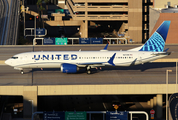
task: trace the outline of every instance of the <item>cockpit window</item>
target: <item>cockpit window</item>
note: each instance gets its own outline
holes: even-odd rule
[[[13,59],[18,59],[18,57],[10,57]]]

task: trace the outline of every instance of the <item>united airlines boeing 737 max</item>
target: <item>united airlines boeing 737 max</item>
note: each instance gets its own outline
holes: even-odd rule
[[[167,36],[170,24],[170,21],[164,21],[149,39],[145,44],[139,47],[125,51],[108,51],[107,48],[107,44],[106,46],[103,50],[97,51],[50,51],[32,52],[28,52],[17,54],[5,61],[6,64],[11,66],[15,69],[21,70],[21,74],[23,74],[23,69],[30,68],[61,68],[61,72],[66,73],[75,73],[80,69],[78,68],[85,67],[89,75],[91,72],[91,68],[95,67],[108,66],[106,65],[115,66],[127,66],[136,65],[144,63],[158,59],[166,56],[170,54],[167,50],[164,50],[165,43]]]

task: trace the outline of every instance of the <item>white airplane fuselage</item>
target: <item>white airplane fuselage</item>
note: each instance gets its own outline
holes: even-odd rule
[[[30,52],[22,53],[18,54],[7,60],[6,59],[6,64],[7,64],[15,68],[15,69],[32,68],[60,68],[61,66],[61,64],[65,63],[74,64],[80,67],[80,66],[85,65],[83,66],[92,65],[90,66],[94,65],[97,66],[97,62],[100,66],[112,65],[106,62],[116,53],[113,62],[115,65],[116,66],[127,66],[136,65],[144,63],[151,61],[167,56],[166,54],[160,55],[155,55],[158,53],[165,53],[163,52],[155,52],[127,51],[52,51],[46,52],[40,51],[42,52]]]

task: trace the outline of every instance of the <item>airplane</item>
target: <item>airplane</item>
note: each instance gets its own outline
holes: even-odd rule
[[[164,48],[169,28],[171,22],[169,21],[163,21],[163,22],[153,34],[147,41],[144,45],[125,51],[107,51],[108,43],[103,50],[97,51],[80,51],[82,50],[76,51],[45,51],[29,52],[21,53],[17,54],[10,58],[5,61],[6,64],[10,66],[14,67],[14,69],[21,70],[21,74],[25,74],[24,73],[23,69],[32,68],[60,68],[62,73],[77,73],[78,70],[79,72],[79,68],[86,68],[87,74],[91,74],[92,73],[91,68],[101,67],[106,66],[129,66],[141,64],[148,62],[150,62],[163,57],[170,55],[170,52],[166,52],[168,51],[168,49],[164,50]]]

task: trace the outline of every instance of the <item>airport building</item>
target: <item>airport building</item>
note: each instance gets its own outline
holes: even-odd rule
[[[136,76],[137,82],[128,82],[127,84],[113,83],[90,83],[83,84],[75,82],[75,84],[71,84],[69,80],[68,84],[63,84],[57,81],[61,80],[65,81],[69,79],[75,81],[76,79],[100,81],[105,77],[109,80],[114,80],[112,74],[107,74],[107,76],[98,77],[93,79],[88,77],[65,77],[57,72],[57,77],[47,74],[41,74],[37,71],[31,74],[31,71],[25,75],[20,77],[13,75],[17,73],[10,69],[13,68],[7,68],[3,66],[1,70],[9,70],[12,74],[2,73],[1,78],[4,84],[0,86],[0,92],[1,98],[7,97],[16,96],[20,97],[21,101],[13,105],[9,104],[6,106],[14,106],[9,108],[10,111],[16,113],[23,112],[23,118],[31,118],[32,114],[37,111],[43,111],[41,110],[51,111],[55,108],[60,111],[66,110],[75,110],[76,107],[85,105],[85,109],[81,107],[79,110],[84,110],[88,111],[93,110],[109,110],[113,110],[112,103],[121,103],[122,105],[119,110],[147,110],[147,114],[152,109],[156,110],[155,118],[159,119],[166,118],[165,112],[167,107],[167,96],[177,92],[177,84],[175,85],[172,81],[169,85],[162,82],[161,84],[153,83],[146,83],[140,80],[147,79],[152,79],[151,76],[153,76],[155,80],[161,76],[154,77],[154,75],[142,76]],[[156,2],[161,1],[163,6],[168,1],[161,0],[94,0],[49,0],[48,7],[48,11],[56,9],[65,10],[69,11],[70,15],[65,13],[59,12],[55,13],[51,12],[49,20],[45,21],[46,25],[56,28],[68,27],[69,29],[78,28],[78,34],[80,38],[94,37],[94,32],[98,31],[100,32],[98,28],[103,28],[104,31],[102,37],[125,37],[134,41],[134,43],[141,43],[148,39],[151,31],[160,25],[163,20],[169,20],[173,23],[170,27],[170,32],[176,31],[177,25],[176,21],[177,13],[160,13],[161,11],[153,7],[160,8]],[[38,12],[36,5],[37,0],[26,0],[25,6],[30,8],[26,13],[35,17]],[[117,75],[115,79],[123,81],[126,79]],[[169,33],[168,35],[168,41],[174,38],[169,38],[171,36],[176,37]],[[13,82],[4,83],[4,82],[12,78]],[[176,75],[170,75],[173,80]],[[19,83],[15,80],[20,80],[25,80]],[[44,81],[50,81],[51,85]],[[96,36],[101,37],[101,35],[95,34]],[[28,47],[26,47],[24,52],[27,51]],[[35,49],[36,50],[42,49],[40,47]],[[127,77],[132,80],[132,78],[127,75]],[[56,78],[56,82],[51,81]],[[56,32],[55,28],[52,32]],[[108,34],[110,30],[112,34]],[[11,55],[3,55],[6,57]],[[162,74],[161,70],[158,74]],[[41,81],[40,85],[37,81]],[[97,104],[96,99],[99,99]],[[171,120],[171,115],[169,115],[170,119]],[[4,77],[6,74],[7,78]],[[119,35],[124,34],[124,36]],[[165,81],[163,78],[162,81]]]
[[[178,35],[173,31],[177,31],[177,13],[178,9],[177,7],[178,3],[177,0],[173,0],[169,1],[165,0],[114,0],[110,1],[106,0],[94,0],[96,1],[88,0],[84,1],[80,0],[49,0],[48,7],[48,11],[55,9],[59,9],[57,13],[53,12],[49,15],[51,20],[46,20],[45,22],[49,28],[55,28],[53,32],[49,31],[49,34],[58,31],[59,35],[57,36],[60,37],[62,33],[67,37],[75,37],[86,38],[90,37],[115,38],[121,38],[123,37],[127,39],[129,44],[130,39],[136,43],[144,43],[152,34],[159,25],[165,20],[170,20],[171,22],[170,31],[166,43],[177,43]],[[29,6],[29,11],[25,13],[33,15],[37,13],[37,9],[36,4],[37,0],[32,1],[28,0],[26,2],[26,6]],[[65,12],[61,12],[62,9]],[[66,11],[68,12],[66,15]],[[71,32],[75,31],[75,33]]]
[[[67,15],[59,12],[57,13],[51,13],[51,16],[54,17],[54,20],[48,21],[45,22],[50,26],[78,26],[78,33],[79,37],[83,38],[94,37],[110,37],[115,38],[124,37],[128,39],[128,40],[132,39],[135,43],[141,43],[148,39],[149,37],[149,6],[153,4],[153,1],[147,0],[111,0],[113,1],[107,0],[85,0],[87,1],[79,0],[57,0],[59,1],[54,0],[50,0],[48,4],[49,4],[49,9],[61,9],[68,10],[71,17],[70,19],[66,20],[62,19]],[[26,4],[29,6],[29,11],[26,13],[33,14],[33,12],[37,12],[36,5],[37,0],[32,2],[31,0],[27,0]]]

